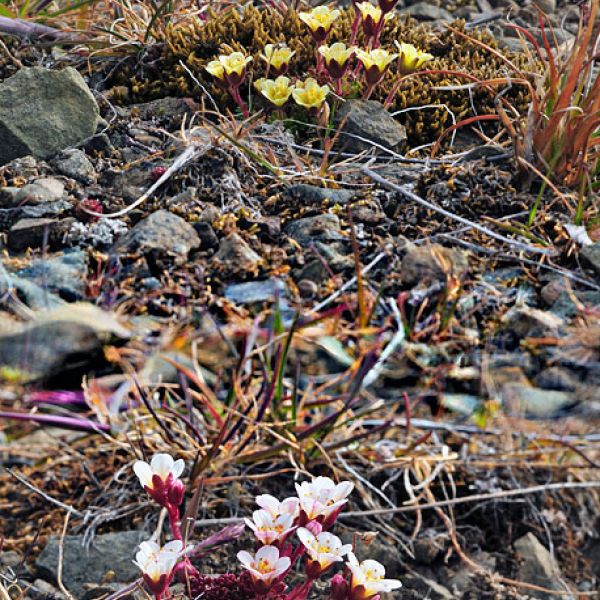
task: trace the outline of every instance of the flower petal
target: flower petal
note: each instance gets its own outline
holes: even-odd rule
[[[154,473],[158,475],[161,479],[166,480],[174,464],[174,460],[169,454],[163,453],[157,453],[152,459],[150,465]]]
[[[152,476],[153,472],[151,467],[148,463],[144,461],[138,460],[133,464],[133,470],[140,482],[143,487],[152,487]]]

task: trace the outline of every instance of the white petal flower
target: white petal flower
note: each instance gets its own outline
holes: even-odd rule
[[[256,502],[258,506],[268,512],[275,518],[284,515],[290,515],[293,519],[297,516],[299,508],[299,502],[298,498],[292,497],[280,501],[272,495],[266,494],[256,496]]]
[[[245,519],[246,524],[254,533],[257,539],[264,545],[269,545],[280,540],[284,540],[294,530],[293,519],[292,515],[282,515],[275,517],[265,509],[261,509],[253,512],[253,520]]]
[[[156,475],[165,483],[171,474],[172,480],[176,482],[183,472],[185,465],[184,461],[180,459],[176,461],[169,454],[161,453],[155,454],[149,465],[147,462],[139,460],[134,463],[133,469],[143,487],[153,488],[153,476]]]
[[[236,555],[243,567],[248,570],[251,576],[254,581],[260,581],[267,585],[271,584],[288,570],[291,564],[290,557],[280,557],[278,548],[270,545],[267,545],[260,548],[254,556],[245,551],[241,551]]]
[[[156,542],[150,541],[146,541],[141,543],[134,562],[140,569],[145,577],[149,579],[153,582],[157,582],[163,577],[169,578],[177,562],[191,547],[184,548],[183,543],[178,539],[167,544],[161,548]]]
[[[354,485],[350,482],[342,482],[336,485],[334,481],[327,477],[318,477],[309,482],[304,482],[300,484],[296,484],[296,488],[300,502],[300,507],[304,512],[309,520],[315,519],[321,516],[327,517],[328,516],[347,502],[347,496],[352,492]]]
[[[315,536],[307,528],[299,528],[297,533],[309,556],[312,560],[318,562],[321,570],[324,570],[334,563],[343,561],[343,557],[351,552],[352,548],[351,544],[343,545],[341,540],[336,536],[327,532],[323,532]]]
[[[351,572],[351,589],[362,587],[361,594],[363,598],[369,598],[378,594],[400,588],[402,584],[399,580],[391,579],[385,579],[385,567],[378,562],[370,559],[363,561],[359,564],[354,554],[350,552],[348,556],[347,566]]]

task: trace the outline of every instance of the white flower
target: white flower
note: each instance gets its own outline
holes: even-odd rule
[[[366,599],[370,598],[380,593],[389,592],[402,586],[400,580],[390,579],[385,579],[385,567],[375,560],[367,560],[363,561],[359,564],[354,554],[351,551],[348,556],[347,566],[351,572],[351,590],[355,590],[355,588],[362,588],[360,591],[360,597]]]
[[[304,512],[309,521],[321,516],[327,517],[347,502],[347,496],[352,492],[354,485],[350,482],[345,481],[336,485],[333,480],[327,477],[318,477],[309,482],[304,482],[301,484],[296,484],[296,488],[300,502],[300,507]]]
[[[172,480],[176,481],[183,472],[185,465],[184,461],[180,459],[176,461],[168,454],[163,453],[159,453],[154,455],[150,463],[140,460],[136,461],[133,467],[134,472],[137,476],[142,486],[151,489],[153,488],[153,476],[156,475],[165,483],[168,479],[169,475],[172,475]]]
[[[184,549],[182,541],[176,540],[166,544],[161,548],[155,541],[146,541],[141,543],[134,562],[140,569],[145,579],[149,580],[154,583],[160,582],[161,578],[169,579],[176,564],[180,557],[190,550],[191,546]]]
[[[266,494],[256,496],[256,504],[270,514],[275,518],[285,515],[290,515],[294,520],[297,516],[299,511],[299,502],[298,498],[292,497],[280,501],[272,495]]]
[[[341,540],[336,536],[327,532],[323,532],[315,536],[307,528],[298,528],[297,533],[299,538],[311,559],[319,563],[320,569],[322,572],[335,562],[342,562],[345,555],[351,552],[352,548],[351,544],[342,545]]]
[[[290,557],[279,557],[279,551],[275,546],[267,545],[260,548],[254,556],[245,551],[241,551],[236,555],[243,567],[248,570],[253,580],[262,582],[267,586],[271,585],[278,578],[288,570],[291,564]]]
[[[293,523],[294,519],[291,514],[285,514],[275,517],[266,510],[262,509],[253,512],[253,520],[245,519],[246,524],[254,533],[257,539],[264,545],[269,545],[279,540],[283,540],[293,531],[294,527]]]

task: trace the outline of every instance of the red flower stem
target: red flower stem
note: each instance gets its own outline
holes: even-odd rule
[[[239,87],[235,87],[231,86],[229,90],[232,97],[238,106],[241,110],[244,118],[248,118],[250,115],[248,108],[244,101],[243,101],[239,92]]]
[[[311,590],[315,580],[310,578],[303,584],[293,589],[285,598],[285,600],[304,600],[307,598],[310,591]]]
[[[342,80],[343,79],[339,78],[337,79],[336,80],[336,92],[338,96],[342,96],[343,91],[342,86]]]

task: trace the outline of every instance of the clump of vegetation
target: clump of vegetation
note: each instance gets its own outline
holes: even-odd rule
[[[493,114],[497,87],[480,86],[469,89],[465,84],[506,78],[504,57],[522,69],[531,68],[527,56],[498,50],[498,43],[485,31],[472,32],[473,41],[461,35],[465,22],[456,22],[450,30],[441,33],[428,26],[392,12],[383,13],[379,24],[372,25],[374,17],[367,10],[339,9],[325,37],[318,40],[299,12],[291,8],[281,11],[274,8],[249,6],[208,11],[206,21],[195,18],[169,24],[164,31],[164,48],[160,57],[153,56],[151,69],[130,66],[117,72],[118,82],[128,86],[135,102],[171,95],[205,98],[207,91],[220,107],[234,107],[239,104],[205,68],[215,60],[239,52],[250,59],[246,81],[239,88],[241,98],[251,107],[263,107],[251,82],[276,74],[263,59],[267,48],[288,48],[291,54],[286,75],[292,80],[314,77],[320,84],[329,84],[344,98],[369,96],[386,104],[407,128],[410,145],[417,146],[435,140],[452,122],[473,114],[476,105],[478,114]],[[381,49],[394,55],[393,60],[371,91],[368,79],[362,76],[358,52],[354,55],[342,81],[331,77],[322,68],[323,58],[318,51],[319,46],[343,43],[350,48],[354,42],[360,50]],[[527,87],[515,84],[507,92],[507,96],[518,111],[526,112],[529,100]],[[406,72],[407,57],[411,48],[432,57]],[[294,108],[287,108],[286,115],[295,116]],[[483,51],[481,44],[488,46],[495,52]],[[424,110],[409,110],[420,107]]]

